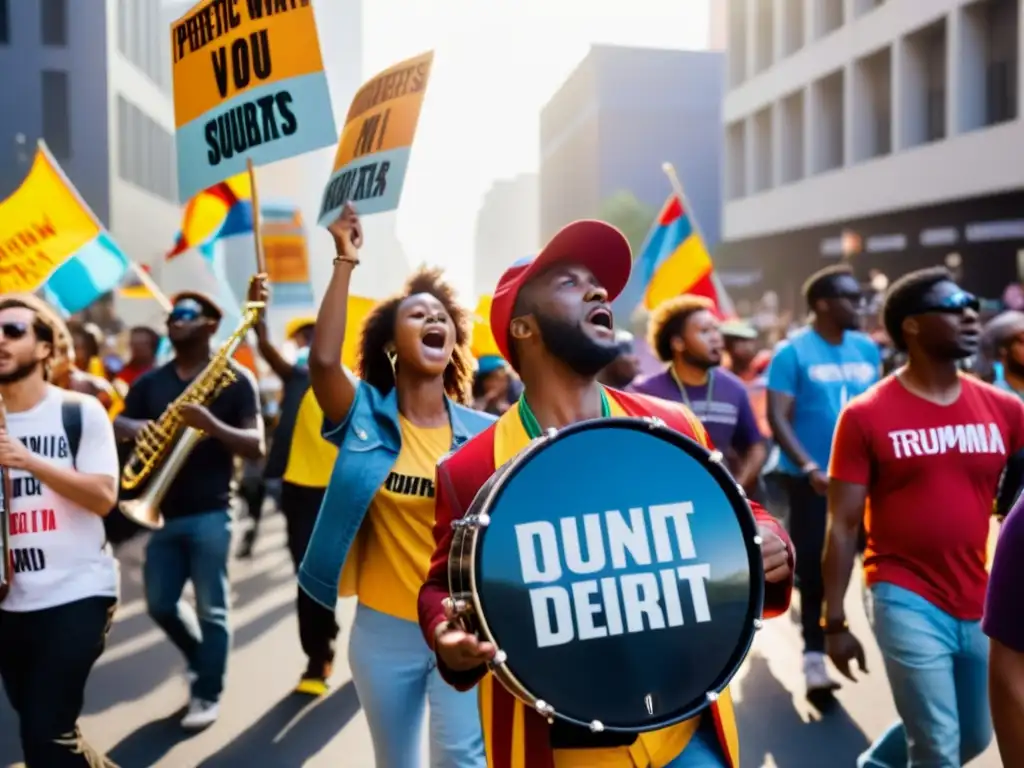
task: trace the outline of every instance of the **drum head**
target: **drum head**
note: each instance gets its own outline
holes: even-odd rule
[[[763,573],[754,517],[728,472],[701,446],[675,432],[636,418],[586,422],[563,430],[508,467],[486,505],[491,521],[481,533],[474,570],[478,605],[487,632],[507,656],[507,668],[524,689],[554,708],[556,717],[584,726],[598,720],[607,730],[648,731],[693,717],[730,681],[749,649],[763,604]]]

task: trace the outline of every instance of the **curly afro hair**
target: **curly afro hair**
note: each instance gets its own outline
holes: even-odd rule
[[[454,400],[464,404],[471,402],[471,388],[473,376],[472,356],[469,350],[470,325],[468,312],[457,300],[454,289],[444,280],[440,269],[421,267],[409,278],[401,291],[376,305],[366,319],[361,336],[357,368],[358,377],[387,395],[395,385],[393,371],[384,349],[393,341],[398,309],[403,300],[411,296],[424,293],[432,295],[440,301],[453,321],[456,331],[456,341],[451,360],[444,373],[445,392]]]
[[[662,362],[671,362],[673,357],[671,346],[672,339],[682,334],[687,319],[696,312],[702,310],[713,310],[715,304],[707,297],[689,294],[684,294],[664,301],[653,310],[648,321],[648,343]]]

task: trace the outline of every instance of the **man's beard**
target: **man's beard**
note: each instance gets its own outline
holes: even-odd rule
[[[721,360],[713,362],[705,358],[699,358],[686,351],[682,352],[682,358],[685,363],[697,369],[706,371],[719,366],[721,361]]]
[[[573,323],[535,313],[534,315],[544,344],[553,355],[581,377],[592,378],[619,356],[620,350],[618,343],[601,344],[588,336],[578,323]]]
[[[31,375],[41,363],[37,360],[32,360],[27,363],[22,364],[12,371],[4,374],[0,374],[0,384],[8,384],[15,383],[24,379]]]

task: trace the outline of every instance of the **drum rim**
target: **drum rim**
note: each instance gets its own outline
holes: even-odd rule
[[[498,653],[490,665],[493,674],[515,695],[551,722],[556,718],[583,728],[622,733],[644,733],[678,724],[697,716],[715,702],[723,690],[727,688],[749,654],[758,630],[763,626],[764,597],[766,589],[759,545],[760,539],[756,521],[744,491],[725,467],[723,454],[701,444],[655,417],[605,417],[578,422],[559,429],[550,428],[540,437],[533,439],[529,446],[497,470],[501,474],[488,489],[485,497],[474,501],[471,507],[478,507],[477,520],[482,516],[488,521],[470,526],[468,546],[468,591],[475,620],[485,639],[495,645]],[[704,703],[651,725],[626,727],[606,725],[593,721],[587,722],[566,715],[532,693],[513,671],[486,618],[478,588],[479,549],[489,520],[488,512],[506,485],[519,472],[526,461],[549,445],[578,432],[605,427],[657,433],[664,439],[674,443],[705,465],[736,510],[737,506],[747,510],[747,515],[736,515],[747,546],[750,569],[750,596],[747,609],[748,631],[706,693]]]

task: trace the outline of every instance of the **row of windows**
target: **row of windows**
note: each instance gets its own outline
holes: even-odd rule
[[[69,77],[67,71],[51,70],[41,71],[42,135],[53,155],[59,159],[68,159],[71,155],[71,133]]]
[[[134,104],[118,95],[117,117],[118,173],[121,178],[169,202],[177,203],[177,173],[174,137]]]
[[[117,42],[119,51],[151,80],[166,92],[170,91],[171,83],[169,29],[162,21],[160,0],[118,0],[117,11]]]
[[[66,46],[68,29],[68,0],[40,0],[40,40],[43,45],[52,46]],[[0,0],[0,44],[9,44],[11,40],[11,19],[10,0]]]

